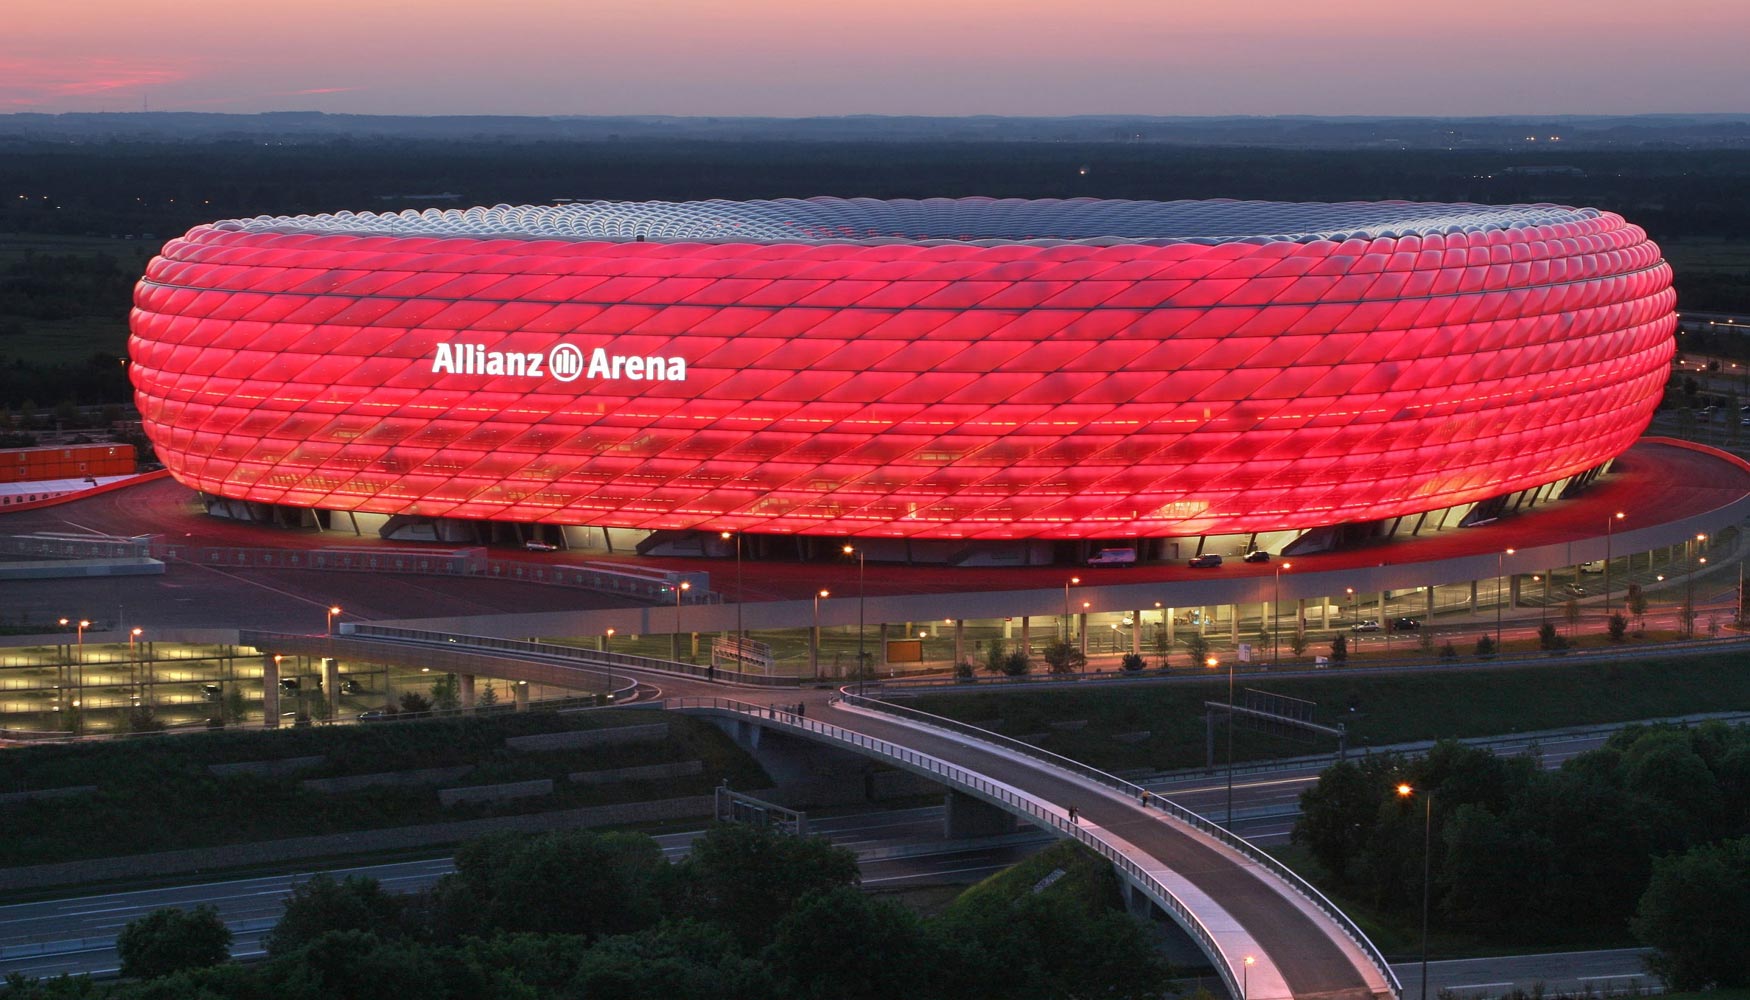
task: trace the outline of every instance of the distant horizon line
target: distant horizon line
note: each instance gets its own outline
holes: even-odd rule
[[[588,113],[541,114],[525,113],[398,113],[344,112],[289,108],[266,111],[144,110],[44,111],[17,110],[0,112],[0,118],[119,117],[154,117],[187,116],[249,118],[279,116],[300,116],[334,118],[403,118],[414,119],[481,118],[541,120],[640,120],[729,121],[904,120],[963,121],[994,120],[1023,121],[1110,120],[1175,122],[1246,121],[1467,121],[1511,122],[1535,120],[1750,119],[1750,110],[1733,112],[1697,111],[1630,112],[1626,113],[1582,112],[1443,114],[1322,114],[1299,113],[1263,114],[1205,114],[1157,115],[1140,113],[1096,112],[1057,115],[876,113],[856,112],[837,114],[790,115],[758,114]]]

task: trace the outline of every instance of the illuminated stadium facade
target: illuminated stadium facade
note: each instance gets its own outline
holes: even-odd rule
[[[1675,321],[1669,269],[1642,230],[1607,212],[1543,205],[1493,207],[1463,204],[812,199],[761,202],[629,203],[248,219],[201,226],[166,246],[136,290],[130,367],[146,431],[174,477],[228,511],[298,510],[377,515],[383,530],[503,522],[714,536],[716,532],[926,540],[1164,539],[1227,535],[1284,544],[1437,511],[1442,523],[1482,517],[1509,497],[1554,495],[1602,470],[1646,429],[1667,377]]]

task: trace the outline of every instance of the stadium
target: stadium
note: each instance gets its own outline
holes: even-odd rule
[[[602,540],[704,546],[721,533],[907,541],[950,561],[968,545],[1018,546],[1048,562],[1054,545],[1132,544],[1151,560],[1224,539],[1288,552],[1340,546],[1353,537],[1487,521],[1509,506],[1569,495],[1595,478],[1645,431],[1669,375],[1675,320],[1670,270],[1641,229],[1606,211],[1548,205],[949,199],[889,201],[822,199],[745,202],[617,203],[243,219],[200,226],[165,247],[135,291],[129,368],[147,435],[170,472],[225,516],[327,526],[339,515],[389,536],[488,541],[532,529],[578,547]]]

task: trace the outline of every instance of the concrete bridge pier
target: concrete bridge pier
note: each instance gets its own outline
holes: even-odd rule
[[[1138,886],[1127,879],[1121,879],[1121,892],[1126,910],[1132,918],[1149,922],[1159,931],[1154,940],[1156,947],[1171,964],[1183,968],[1198,968],[1208,965],[1210,961],[1190,935],[1164,910]]]
[[[514,687],[515,695],[515,712],[529,712],[530,696],[527,681],[518,681]]]
[[[1014,833],[1019,829],[1017,817],[1012,813],[960,792],[950,791],[944,796],[944,837],[951,840],[970,839]]]
[[[280,657],[276,655],[263,655],[262,660],[263,666],[262,681],[264,726],[268,728],[277,728],[280,720],[280,678],[279,673]]]
[[[476,675],[468,674],[459,674],[458,681],[459,704],[462,710],[471,714],[475,711],[477,703]]]

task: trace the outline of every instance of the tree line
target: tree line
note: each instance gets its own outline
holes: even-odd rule
[[[1377,755],[1332,765],[1302,797],[1302,812],[1292,835],[1348,894],[1415,924],[1422,902],[1425,821],[1431,825],[1430,877],[1432,921],[1435,926],[1505,942],[1585,943],[1621,939],[1629,929],[1658,951],[1653,968],[1677,987],[1750,985],[1750,968],[1741,961],[1743,941],[1750,940],[1750,838],[1750,779],[1750,728],[1711,722],[1689,728],[1632,726],[1613,735],[1603,746],[1546,771],[1533,756],[1507,758],[1454,742],[1437,743],[1423,758]]]
[[[1073,872],[1044,891],[965,893],[938,916],[920,916],[899,902],[860,892],[855,855],[820,838],[795,838],[748,826],[722,825],[707,831],[681,863],[668,863],[651,837],[637,833],[572,831],[535,836],[507,834],[470,842],[457,853],[455,871],[424,892],[396,896],[370,878],[318,876],[296,888],[264,943],[266,959],[249,965],[226,961],[230,935],[214,911],[159,911],[124,928],[117,944],[127,982],[102,988],[82,978],[34,981],[12,976],[0,995],[7,1000],[96,997],[112,1000],[283,1000],[394,997],[398,1000],[557,997],[669,1000],[710,996],[728,1000],[858,1000],[862,998],[1144,998],[1164,995],[1166,973],[1139,925],[1122,911],[1110,867],[1070,844],[1056,845],[1045,862]]]

